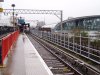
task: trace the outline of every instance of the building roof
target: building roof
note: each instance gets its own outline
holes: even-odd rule
[[[49,28],[53,29],[57,24],[50,24],[42,26],[42,28]]]
[[[73,18],[68,19],[63,21],[64,22],[68,21],[72,21],[84,19],[95,18],[100,18],[100,15],[94,15],[90,16],[85,16]]]

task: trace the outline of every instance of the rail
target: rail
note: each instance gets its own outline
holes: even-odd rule
[[[61,57],[62,56],[57,55],[56,52],[52,51],[55,49],[52,49],[49,45],[48,47],[48,43],[44,42],[46,41],[41,40],[38,38],[36,38],[38,37],[31,34],[31,36],[36,37],[34,39],[40,44],[47,50],[52,54],[58,59],[60,60],[58,61],[60,61],[68,67],[73,71],[75,75],[84,75],[78,71],[68,63],[64,61]]]
[[[63,44],[63,46],[61,41],[58,41],[62,39],[59,37],[55,37],[53,36],[54,34],[43,32],[35,32],[34,30],[34,35],[35,35],[43,39],[52,43],[56,45],[58,45],[69,50],[70,49],[66,48],[66,45],[65,47],[66,44]],[[74,57],[74,56],[71,55],[67,53],[66,54],[71,56],[74,61],[76,64],[76,61],[78,65],[85,66],[85,69],[88,69],[92,71],[91,73],[94,72],[98,74],[99,75],[100,73],[100,71],[97,69],[88,64],[87,64],[79,59]],[[80,54],[76,52],[75,52],[73,53]],[[70,50],[70,51],[74,51],[72,50]],[[64,37],[63,39],[65,40]],[[99,52],[98,49],[97,51]],[[63,43],[65,43],[64,41]],[[49,35],[48,36],[48,34],[49,34]],[[56,35],[57,35],[57,34],[56,33]],[[68,36],[67,35],[67,37],[68,37]],[[69,42],[69,39],[68,40]],[[80,39],[80,41],[81,41],[81,40]],[[69,43],[69,45],[70,45],[70,44]],[[53,45],[52,46],[53,48]],[[73,47],[73,46],[72,45],[72,47]],[[80,49],[80,46],[79,47]],[[59,50],[59,49],[58,48],[58,50]],[[63,51],[62,50],[62,52],[63,52]],[[65,52],[64,51],[64,53],[65,53]],[[81,56],[82,56],[82,55],[81,54]],[[74,58],[75,59],[73,59],[73,58]],[[88,57],[88,59],[89,59],[89,58]],[[95,62],[95,61],[94,60],[94,62]],[[92,67],[92,68],[91,69],[91,67]]]
[[[94,43],[95,43],[96,46],[95,40],[94,42],[90,40],[92,39],[89,37],[84,37],[80,35],[80,36],[71,35],[67,34],[64,34],[62,35],[49,32],[44,32],[46,31],[42,32],[44,31],[34,31],[36,35],[37,35],[42,38],[56,44],[74,53],[86,58],[98,64],[100,64],[100,56],[99,43],[95,49],[93,42]]]

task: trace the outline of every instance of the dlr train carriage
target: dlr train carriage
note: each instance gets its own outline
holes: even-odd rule
[[[29,32],[30,28],[30,23],[25,23],[25,20],[24,19],[20,17],[20,19],[18,19],[18,25],[21,32],[25,31],[28,32]]]

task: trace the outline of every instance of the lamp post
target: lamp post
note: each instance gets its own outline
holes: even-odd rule
[[[15,4],[10,5],[13,7],[13,14],[12,12],[13,18],[13,26],[15,26],[14,21],[14,10]]]

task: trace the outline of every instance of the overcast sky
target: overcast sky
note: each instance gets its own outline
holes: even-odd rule
[[[11,4],[15,3],[14,4],[17,6],[14,8],[27,9],[33,9],[48,10],[63,10],[63,18],[64,20],[68,18],[69,17],[78,17],[82,16],[95,15],[100,15],[100,0],[5,0],[3,4],[2,2],[2,7],[5,8],[11,8]],[[55,22],[60,20],[56,17],[54,16],[52,16],[48,17],[48,16],[41,15],[41,17],[42,20],[44,20],[45,18],[46,22],[50,23],[52,22],[53,24],[54,20]],[[35,18],[33,19],[39,19],[40,17],[40,16],[35,15],[31,16],[33,15],[30,16]]]

